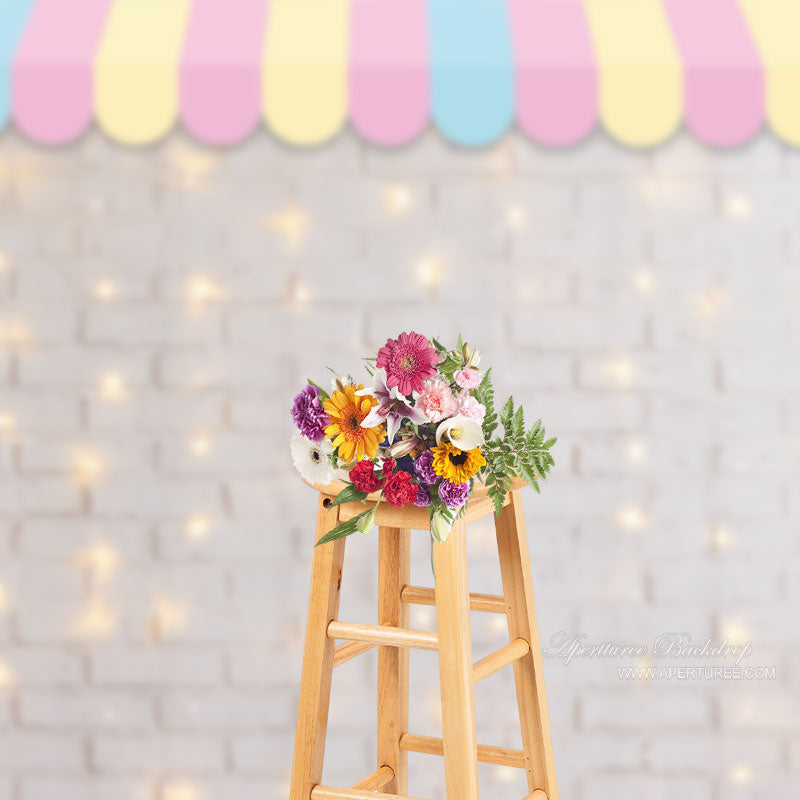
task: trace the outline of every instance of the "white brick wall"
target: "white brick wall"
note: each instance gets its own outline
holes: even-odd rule
[[[317,151],[291,152],[260,135],[228,154],[201,150],[178,135],[153,150],[127,152],[92,134],[73,148],[44,152],[7,133],[0,143],[0,384],[0,800],[258,800],[286,797],[314,521],[314,498],[293,473],[287,451],[290,399],[309,375],[324,381],[326,365],[352,371],[390,335],[412,328],[451,339],[460,330],[483,350],[502,394],[512,392],[560,438],[557,469],[542,497],[525,496],[543,640],[560,630],[646,644],[666,630],[753,640],[752,664],[778,667],[776,682],[619,681],[614,660],[546,661],[561,796],[629,800],[794,798],[800,759],[798,687],[800,580],[800,259],[798,158],[766,136],[735,153],[714,154],[683,137],[647,155],[617,148],[600,136],[567,153],[550,153],[514,137],[481,154],[448,148],[433,135],[397,152],[370,150],[348,135]],[[336,675],[326,779],[346,784],[373,770],[374,653],[346,666]],[[350,542],[342,615],[362,622],[375,619],[375,536]],[[481,741],[517,746],[510,675],[481,683],[477,700]],[[414,729],[436,734],[438,682],[433,656],[413,655]],[[474,590],[498,591],[499,579],[490,528],[475,526],[471,553]],[[441,765],[435,758],[411,756],[413,794],[437,800],[443,797]],[[484,799],[522,798],[526,789],[513,771],[481,767]],[[482,615],[473,615],[476,649],[481,655],[501,643],[501,635]],[[425,542],[414,540],[414,581],[430,582]],[[123,398],[104,397],[99,379],[110,371],[123,377]],[[413,200],[404,213],[392,214],[386,198],[401,184]],[[198,277],[211,282],[211,296],[198,304],[186,294]],[[436,264],[440,285],[419,282],[421,260]],[[433,626],[431,610],[414,609],[414,625]],[[112,298],[95,296],[102,281],[113,285]]]

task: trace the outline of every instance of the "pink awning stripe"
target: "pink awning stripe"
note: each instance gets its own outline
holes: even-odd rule
[[[95,55],[104,29],[111,0],[41,0],[34,9],[12,67],[12,115],[17,126],[32,139],[47,144],[57,144],[67,142],[79,136],[92,122],[94,97],[93,90],[93,67]]]
[[[412,139],[424,129],[428,121],[430,101],[429,54],[426,0],[353,0],[351,29],[350,94],[351,121],[355,129],[368,140],[384,146],[399,145]]]
[[[683,63],[685,92],[684,117],[687,125],[694,135],[711,145],[723,147],[739,145],[754,135],[762,125],[764,114],[764,72],[760,57],[738,3],[732,0],[664,0],[666,9]]]
[[[214,145],[232,144],[248,136],[259,124],[261,116],[261,55],[264,45],[268,0],[196,0],[188,26],[180,72],[180,110],[183,123],[189,132],[201,140]]]
[[[598,112],[598,81],[596,60],[583,3],[578,0],[509,0],[509,7],[516,73],[516,99],[518,124],[529,136],[546,145],[565,146],[576,142],[589,133],[596,123]]]

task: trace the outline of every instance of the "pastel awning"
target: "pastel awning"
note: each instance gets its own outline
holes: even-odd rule
[[[489,144],[515,126],[534,141],[552,147],[569,147],[599,127],[624,144],[641,148],[656,145],[684,126],[699,140],[717,147],[737,147],[766,126],[785,142],[800,146],[800,3],[795,0],[1,0],[0,5],[0,128],[12,124],[34,141],[50,145],[70,142],[95,124],[115,140],[136,146],[153,142],[179,125],[208,145],[231,146],[261,128],[296,146],[323,143],[348,125],[373,144],[387,147],[405,144],[431,125],[456,144],[475,147]]]

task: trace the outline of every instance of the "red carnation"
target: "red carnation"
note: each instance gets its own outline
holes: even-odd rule
[[[417,496],[417,486],[412,481],[411,474],[405,471],[399,471],[394,473],[386,479],[383,496],[394,508],[399,509],[406,505],[414,502]]]
[[[349,471],[349,478],[358,490],[366,493],[370,493],[376,491],[382,487],[382,480],[375,474],[373,462],[364,459]]]
[[[390,476],[394,472],[396,465],[395,459],[391,458],[385,458],[382,462],[381,469],[382,475],[386,478]]]

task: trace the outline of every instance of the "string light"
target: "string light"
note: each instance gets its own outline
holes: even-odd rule
[[[437,258],[432,256],[426,256],[419,260],[416,264],[415,270],[418,283],[428,290],[434,291],[443,283],[444,273],[441,261]]]
[[[288,209],[271,216],[268,221],[269,225],[284,237],[289,247],[295,249],[300,245],[309,225],[309,220],[306,214],[300,209]]]
[[[0,661],[0,690],[8,688],[14,683],[15,676],[11,668],[4,661]]]
[[[508,631],[508,621],[505,615],[491,614],[488,623],[489,631],[493,633],[502,633]]]
[[[506,211],[506,225],[512,230],[519,230],[523,228],[526,221],[526,217],[524,209],[518,205],[512,205]]]
[[[10,259],[8,255],[5,251],[0,250],[0,272],[8,267],[10,263]]]
[[[93,294],[96,299],[104,301],[110,301],[116,296],[117,290],[116,286],[112,280],[107,278],[101,278],[96,280],[93,286]]]
[[[76,622],[75,629],[78,636],[89,638],[100,638],[105,637],[113,633],[116,627],[116,617],[101,599],[93,599]]]
[[[712,320],[718,317],[723,308],[730,301],[727,295],[723,290],[718,287],[712,287],[705,292],[695,297],[695,309],[699,316]]]
[[[413,196],[410,189],[405,185],[394,185],[387,187],[385,194],[385,199],[389,210],[392,214],[401,215],[407,212],[413,204]]]
[[[620,387],[627,388],[632,384],[636,369],[634,363],[626,357],[623,357],[618,359],[607,362],[605,367],[608,374],[614,377]]]
[[[176,142],[171,145],[169,152],[169,159],[172,165],[181,175],[181,184],[188,189],[196,189],[201,187],[207,178],[217,165],[217,159],[214,155],[191,148]]]
[[[750,635],[745,625],[737,620],[729,620],[724,623],[722,627],[722,635],[734,644],[744,644],[750,641]]]
[[[152,617],[152,628],[154,635],[162,637],[185,628],[188,621],[188,610],[185,605],[171,598],[162,596],[156,599]]]
[[[719,525],[713,527],[711,534],[711,543],[715,550],[722,552],[728,549],[731,545],[733,541],[730,531],[726,527]]]
[[[0,323],[0,343],[4,343],[12,345],[19,346],[29,343],[31,339],[29,327],[24,323],[19,321],[10,321],[12,322]]]
[[[116,550],[108,543],[100,541],[92,545],[83,552],[80,559],[81,564],[91,570],[97,579],[106,580],[111,577],[116,570],[119,564],[119,556]]]
[[[627,506],[620,508],[616,515],[617,524],[624,529],[632,531],[641,529],[646,523],[646,518],[642,510],[634,506]]]
[[[514,781],[519,773],[516,768],[504,765],[495,765],[493,768],[494,777],[496,781],[504,783],[510,783]]]
[[[209,516],[201,514],[195,514],[188,517],[185,522],[185,532],[188,538],[195,540],[201,540],[207,538],[211,531],[213,522]]]
[[[748,765],[743,764],[733,767],[729,772],[729,777],[731,782],[738,785],[742,785],[751,781],[754,776],[754,771],[752,767]]]
[[[11,413],[2,413],[0,416],[0,439],[7,441],[11,440],[16,430],[17,424],[16,418]]]
[[[749,218],[752,214],[753,209],[750,199],[745,195],[739,192],[729,193],[725,199],[725,213],[731,218],[739,220]]]
[[[210,303],[217,300],[221,297],[222,292],[219,286],[210,278],[206,276],[197,276],[188,281],[185,289],[190,309],[197,311],[201,311]]]
[[[304,283],[295,275],[290,275],[287,280],[284,292],[284,304],[291,310],[297,312],[301,312],[306,310],[310,304],[312,299],[311,292],[308,286]]]
[[[195,432],[192,436],[189,443],[189,448],[192,454],[199,458],[209,454],[213,446],[213,438],[209,432],[200,430]]]
[[[655,286],[655,279],[651,273],[643,270],[637,273],[634,277],[634,285],[637,290],[644,294],[648,294],[652,292]]]
[[[95,196],[90,199],[87,205],[88,210],[92,213],[96,214],[100,214],[104,212],[106,208],[106,204],[104,199],[99,196]]]
[[[88,486],[98,481],[105,474],[107,466],[105,459],[102,454],[92,451],[78,451],[73,458],[73,469],[76,482],[82,486]]]
[[[646,445],[641,440],[633,440],[628,443],[627,450],[627,456],[630,461],[634,463],[641,463],[646,459],[647,453]]]
[[[165,784],[163,788],[163,800],[200,800],[201,796],[197,785],[187,780],[181,779],[177,779]]]
[[[128,392],[125,377],[122,373],[113,371],[102,374],[98,380],[98,389],[101,396],[104,400],[111,402],[119,402],[126,399]]]

